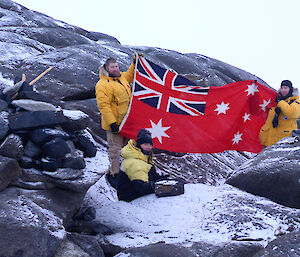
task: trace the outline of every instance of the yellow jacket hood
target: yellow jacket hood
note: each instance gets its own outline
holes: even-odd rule
[[[122,168],[124,171],[128,176],[131,181],[136,180],[141,180],[145,182],[148,182],[148,173],[150,170],[152,166],[153,162],[153,158],[151,155],[150,157],[143,154],[140,149],[136,147],[136,143],[135,140],[131,139],[126,146],[122,148],[121,153],[121,154],[124,159],[122,162]]]
[[[121,153],[121,154],[124,159],[138,159],[148,163],[148,162],[153,163],[153,158],[151,155],[150,157],[142,153],[140,148],[136,147],[136,141],[132,139],[131,139],[126,146],[122,148]]]

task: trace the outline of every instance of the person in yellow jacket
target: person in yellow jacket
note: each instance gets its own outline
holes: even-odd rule
[[[259,136],[262,146],[269,146],[274,144],[281,139],[292,135],[292,131],[297,129],[297,120],[300,115],[300,102],[299,97],[297,94],[297,90],[293,88],[291,81],[287,80],[281,81],[281,86],[278,95],[276,99],[277,103],[277,106],[270,109],[268,115],[267,119],[265,123],[262,127]]]
[[[124,159],[122,162],[122,167],[118,177],[117,191],[118,199],[126,201],[131,201],[141,196],[149,194],[154,193],[154,187],[155,181],[160,180],[167,178],[167,176],[161,176],[156,173],[155,167],[153,163],[153,151],[152,153],[153,144],[152,140],[151,133],[145,129],[142,129],[138,132],[136,141],[131,139],[126,146],[122,148],[121,152]]]
[[[132,82],[134,77],[135,59],[126,72],[120,72],[118,62],[113,58],[109,58],[101,68],[100,66],[99,76],[100,78],[95,87],[95,91],[98,107],[101,114],[101,120],[102,128],[106,131],[108,146],[108,153],[110,164],[108,172],[106,175],[109,182],[113,187],[116,187],[116,178],[120,168],[120,154],[121,148],[128,142],[123,136],[119,134],[119,126],[127,112],[130,103],[131,95],[131,89],[130,85]]]

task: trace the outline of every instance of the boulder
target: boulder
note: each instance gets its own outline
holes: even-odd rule
[[[61,180],[74,180],[83,175],[83,171],[79,170],[72,169],[68,168],[59,168],[61,169],[57,169],[55,172],[51,172],[43,171],[42,174],[51,178]]]
[[[8,157],[14,158],[18,160],[22,159],[21,158],[24,154],[24,148],[22,140],[19,136],[14,134],[9,134],[11,135],[7,136],[3,143],[0,146],[0,155],[2,155]]]
[[[45,158],[40,159],[35,161],[35,167],[40,170],[52,171],[56,171],[58,168],[62,167],[62,159],[56,158],[45,157]]]
[[[85,168],[83,174],[75,179],[57,179],[49,178],[49,182],[53,183],[56,187],[64,189],[68,191],[81,192],[86,192],[90,186],[91,186],[98,180],[100,175],[98,174],[93,174],[93,172],[88,172]],[[78,171],[74,171],[74,173],[76,172]]]
[[[8,113],[6,112],[0,112],[0,141],[6,136],[9,130],[8,121],[7,116],[8,118]]]
[[[4,92],[0,90],[0,100],[5,100],[5,94],[2,93]]]
[[[86,257],[90,257],[90,255],[83,250],[83,249],[73,242],[68,240],[65,240],[60,246],[56,253],[55,253],[54,257],[66,257],[75,256]]]
[[[89,254],[89,257],[103,257],[105,256],[103,251],[96,237],[82,234],[76,233],[67,233],[67,239],[71,241],[77,245],[87,253]]]
[[[64,102],[64,104],[63,108],[68,109],[76,110],[80,110],[86,114],[88,115],[89,119],[88,130],[92,135],[94,140],[103,145],[103,146],[107,146],[105,141],[106,137],[106,131],[102,129],[101,124],[99,109],[98,110],[96,98],[91,98],[91,99],[72,101]]]
[[[31,85],[26,81],[24,81],[21,86],[18,92],[18,93],[27,92],[33,92],[33,86]]]
[[[55,253],[63,241],[66,235],[65,229],[63,223],[63,219],[67,220],[69,216],[74,214],[74,212],[79,206],[82,198],[82,194],[78,194],[69,191],[56,188],[45,190],[25,190],[14,187],[10,187],[5,190],[5,194],[0,194],[0,203],[1,207],[0,218],[0,256],[14,257],[19,256],[25,257],[34,256],[52,257]]]
[[[17,187],[19,188],[29,190],[46,190],[56,188],[56,186],[51,183],[39,182],[24,182],[23,180],[19,179],[9,185],[12,186]]]
[[[24,112],[22,112],[11,114],[8,117],[9,123],[9,127],[13,130],[31,129],[41,127],[50,127],[56,125],[61,124],[67,121],[62,112],[60,111],[36,111],[34,112],[28,111]]]
[[[222,243],[218,245],[211,244],[207,243],[193,243],[192,246],[185,246],[170,244],[156,243],[158,244],[154,244],[142,247],[131,248],[127,250],[120,252],[124,255],[128,253],[130,257],[137,257],[141,256],[154,257],[160,256],[161,257],[171,257],[175,256],[182,257],[180,256],[190,257],[194,257],[198,256],[205,257],[228,257],[226,256],[235,257],[248,257],[253,255],[263,247],[256,243],[249,244],[241,243],[228,243],[226,244]]]
[[[41,153],[41,149],[31,141],[29,139],[25,147],[24,151],[24,155],[28,157],[35,158],[37,158]]]
[[[97,221],[91,221],[79,220],[69,225],[67,229],[72,232],[81,233],[83,234],[95,236],[99,234],[104,235],[109,235],[113,234],[113,231],[107,226]]]
[[[53,104],[53,105],[57,106],[58,104],[57,102],[53,100],[48,97],[33,91],[24,91],[20,93],[19,94],[19,98],[22,99],[30,99],[38,101],[40,101]]]
[[[253,241],[245,242],[232,242],[216,244],[208,243],[201,242],[193,243],[191,247],[188,248],[198,255],[195,256],[208,257],[212,257],[210,256],[219,257],[249,257],[261,250],[263,249],[263,246],[258,242]]]
[[[294,257],[299,257],[300,255],[300,232],[299,230],[283,235],[282,235],[268,244],[265,249],[261,250],[252,257],[270,257],[268,256],[277,257],[287,257],[285,256]]]
[[[8,105],[6,101],[1,99],[0,100],[0,112],[4,111],[8,111]]]
[[[300,152],[300,143],[296,137],[288,137],[265,149],[255,157],[251,159],[235,170],[227,180],[226,183],[256,195],[263,196],[283,205],[295,208],[300,208],[300,168],[299,164]]]
[[[30,132],[30,137],[33,142],[39,145],[42,145],[47,142],[53,140],[51,139],[58,138],[67,139],[70,137],[69,134],[62,130],[58,128],[55,129],[51,128],[37,128]]]
[[[91,221],[95,219],[96,215],[96,209],[93,207],[84,207],[82,206],[78,211],[72,218],[74,220],[78,220]]]
[[[66,123],[62,124],[63,129],[68,130],[74,131],[81,130],[85,129],[88,125],[89,121],[89,119],[88,115],[81,111],[77,110],[63,110],[64,117],[65,116],[68,120]]]
[[[163,257],[194,257],[198,256],[189,249],[185,247],[171,244],[167,244],[160,243],[156,244],[140,247],[130,249],[123,251],[122,252],[119,256],[124,256],[137,257],[141,256],[150,257],[158,257],[156,256]]]
[[[0,191],[4,190],[7,186],[18,178],[22,173],[22,171],[17,161],[14,159],[6,157],[0,156]]]
[[[35,161],[30,157],[26,156],[22,156],[20,160],[19,159],[19,163],[22,168],[29,169],[35,167]]]
[[[6,87],[3,91],[3,94],[7,96],[10,96],[11,97],[18,93],[19,90],[22,86],[23,82],[21,81],[19,81],[19,82],[11,86]]]
[[[74,133],[73,138],[76,147],[84,152],[84,156],[87,157],[93,157],[95,156],[97,152],[97,148],[95,142],[92,137],[88,130],[84,130],[82,131],[78,131]]]
[[[11,104],[16,107],[18,107],[28,111],[33,111],[31,112],[40,111],[55,111],[57,110],[55,106],[49,103],[28,99],[23,99],[19,100],[13,100]]]
[[[63,160],[62,167],[66,168],[79,169],[84,169],[86,166],[85,160],[83,156],[83,153],[79,150],[75,150],[73,153],[68,155],[67,153],[66,157]]]
[[[67,142],[67,141],[62,138],[58,138],[60,137],[56,138],[55,138],[44,144],[41,149],[42,149],[42,153],[46,156],[50,157],[51,158],[64,158],[66,154],[73,152],[70,146]]]

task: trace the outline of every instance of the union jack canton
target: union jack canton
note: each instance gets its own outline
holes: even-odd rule
[[[138,58],[135,82],[133,91],[133,95],[137,97],[137,99],[159,110],[171,113],[196,116],[204,115],[206,103],[206,96],[208,95],[209,87],[200,87],[174,72],[161,67],[149,61],[142,57]]]

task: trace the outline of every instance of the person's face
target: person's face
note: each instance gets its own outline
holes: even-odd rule
[[[114,77],[118,77],[120,76],[120,72],[119,67],[117,62],[113,63],[110,63],[107,68],[107,70],[110,76]]]
[[[150,143],[144,143],[140,145],[141,147],[144,151],[148,151],[148,152],[152,151],[153,147]]]
[[[288,95],[290,90],[291,89],[287,86],[281,86],[280,91],[281,95],[284,97]]]

